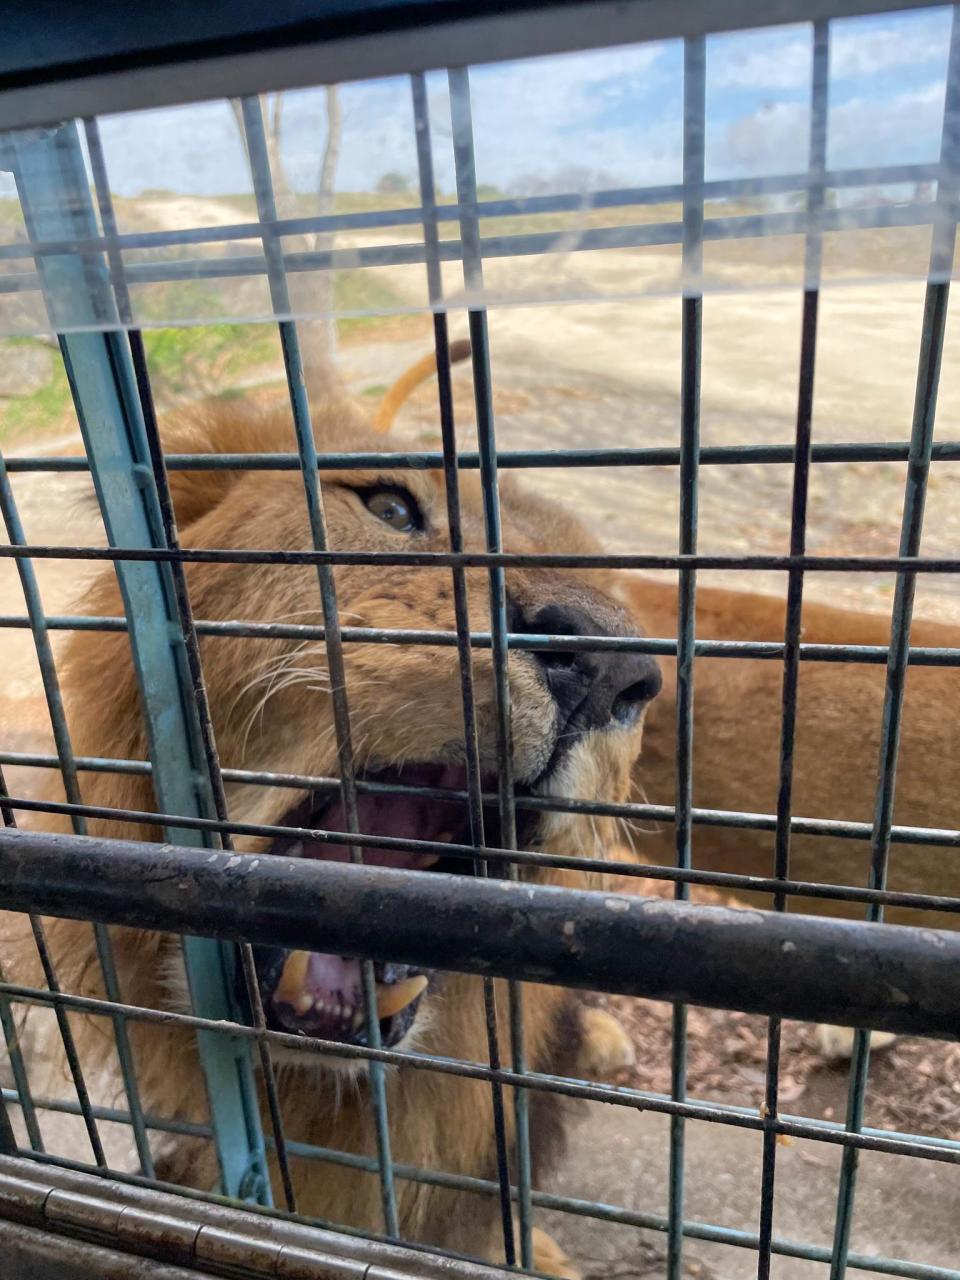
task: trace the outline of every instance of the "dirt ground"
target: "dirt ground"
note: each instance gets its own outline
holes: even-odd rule
[[[487,287],[506,302],[491,309],[489,321],[498,443],[502,449],[678,445],[680,310],[677,298],[650,292],[675,271],[675,258],[665,252],[606,252],[530,260],[494,260],[487,264]],[[910,428],[921,325],[922,284],[855,281],[825,291],[821,305],[814,429],[819,442],[907,441]],[[734,263],[761,287],[708,295],[703,310],[702,444],[790,443],[793,434],[800,328],[800,289],[782,264]],[[873,1156],[864,1159],[853,1248],[946,1266],[957,1265],[960,1179],[955,1165]],[[553,1189],[661,1214],[665,1208],[667,1134],[664,1118],[594,1104],[575,1129],[571,1155]],[[540,471],[527,478],[539,491],[581,511],[611,550],[670,553],[677,547],[678,492],[676,467]],[[822,554],[896,553],[905,464],[818,465],[811,480],[808,549]],[[705,553],[784,552],[788,544],[791,474],[789,466],[703,466],[700,482],[700,547]],[[960,1139],[960,1059],[952,1046],[903,1041],[874,1062],[867,1113],[870,1124]],[[693,1218],[754,1231],[759,1182],[759,1140],[745,1129],[688,1124],[688,1213]],[[762,1019],[694,1010],[691,1016],[691,1092],[700,1097],[759,1106],[764,1068]],[[829,1247],[839,1148],[800,1142],[779,1152],[777,1233]],[[83,478],[36,474],[14,477],[14,489],[29,540],[43,544],[103,541]],[[665,1242],[660,1234],[576,1219],[548,1223],[584,1263],[589,1280],[663,1275]],[[49,749],[36,661],[27,631],[0,631],[0,741],[6,750]],[[811,1027],[786,1029],[783,1106],[794,1114],[843,1119],[847,1067],[823,1061]],[[360,395],[385,386],[429,346],[429,326],[422,317],[388,335],[343,345],[339,362],[347,384]],[[661,1092],[668,1084],[668,1012],[662,1005],[611,1000],[635,1036],[638,1063],[620,1081]],[[960,541],[960,463],[937,463],[930,478],[923,551],[954,556]],[[889,575],[810,576],[809,596],[887,613],[894,588]],[[688,1247],[688,1274],[696,1280],[740,1280],[755,1273],[751,1251],[693,1240]],[[960,341],[954,316],[948,328],[938,412],[937,439],[957,439],[960,419]],[[55,615],[82,606],[84,569],[71,563],[41,562],[37,566],[46,611]],[[920,582],[917,613],[960,622],[960,583],[940,575]],[[432,448],[439,442],[434,388],[429,385],[411,399],[400,424],[409,439]],[[0,615],[24,613],[13,562],[0,560]],[[407,269],[383,270],[391,289],[414,307],[421,302],[422,279]],[[471,441],[472,395],[469,373],[457,371],[456,400],[463,445]],[[738,588],[783,592],[780,575],[709,574]],[[805,1280],[825,1273],[823,1265],[780,1257],[773,1272],[781,1280]],[[54,1147],[76,1145],[77,1124],[68,1118],[44,1123]],[[35,772],[9,769],[10,790],[30,792]],[[114,1158],[123,1159],[125,1133],[108,1125]],[[455,302],[462,297],[462,283],[451,268],[446,283]],[[43,447],[54,451],[76,440],[70,431]],[[512,305],[535,293],[552,305]],[[465,318],[455,306],[452,332],[465,330]],[[737,284],[732,260],[717,265]],[[213,208],[204,217],[230,219]]]

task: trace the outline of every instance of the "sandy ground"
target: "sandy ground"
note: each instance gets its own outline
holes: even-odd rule
[[[913,1160],[905,1171],[903,1158],[867,1154],[861,1165],[852,1251],[874,1257],[884,1255],[948,1268],[957,1265],[957,1183],[942,1175],[946,1166]],[[568,1196],[592,1198],[663,1218],[667,1210],[669,1124],[665,1117],[589,1103],[591,1109],[574,1134],[570,1157],[557,1180],[557,1190]],[[758,1134],[734,1127],[688,1121],[686,1128],[685,1210],[689,1220],[757,1234],[761,1162],[761,1143]],[[804,1141],[778,1150],[774,1218],[775,1239],[812,1245],[830,1254],[840,1161],[839,1148]],[[666,1238],[658,1232],[550,1212],[540,1220],[578,1259],[586,1280],[660,1280],[666,1273]],[[692,1239],[686,1241],[684,1274],[692,1280],[749,1280],[757,1274],[757,1251],[729,1244]],[[772,1274],[777,1280],[822,1280],[829,1272],[824,1262],[774,1255]]]
[[[492,307],[489,319],[498,439],[501,449],[676,445],[679,439],[680,306],[676,296],[639,296],[675,271],[675,259],[666,254],[619,251],[488,263],[487,285],[503,297],[593,295],[593,301]],[[909,436],[921,327],[922,285],[910,283],[880,286],[857,282],[826,290],[821,307],[814,427],[816,441],[905,441]],[[704,445],[792,441],[800,334],[800,291],[773,267],[753,267],[760,289],[707,296],[703,313],[702,434]],[[957,1263],[956,1217],[960,1188],[956,1167],[877,1157],[866,1162],[853,1247],[948,1266]],[[677,468],[541,470],[528,478],[540,491],[582,511],[611,550],[670,553],[677,547]],[[665,1207],[666,1127],[660,1118],[598,1107],[576,1128],[571,1156],[556,1189],[661,1213]],[[901,464],[828,464],[813,469],[807,544],[812,552],[893,554],[897,546],[905,467]],[[789,528],[790,467],[708,466],[700,479],[700,547],[705,552],[784,552]],[[692,1217],[754,1231],[759,1178],[759,1142],[745,1130],[689,1125],[689,1211]],[[781,1153],[776,1230],[787,1237],[828,1245],[837,1174],[837,1150],[803,1144]],[[14,487],[29,540],[40,543],[99,542],[103,539],[82,478],[32,475],[15,477]],[[47,747],[36,662],[28,632],[5,630],[0,637],[0,739],[7,750]],[[558,1234],[585,1262],[590,1280],[663,1275],[663,1237],[574,1219],[558,1225]],[[428,324],[402,339],[345,345],[340,356],[345,380],[358,392],[387,384],[429,345]],[[931,476],[924,539],[924,552],[952,556],[960,543],[960,464],[939,463]],[[890,608],[891,578],[812,575],[808,594],[884,612]],[[737,1280],[755,1273],[753,1253],[695,1241],[689,1246],[689,1275],[710,1280]],[[54,615],[82,604],[84,570],[74,564],[37,564],[45,610]],[[957,439],[960,404],[957,324],[950,321],[936,425],[939,440]],[[922,581],[916,609],[925,616],[960,620],[960,590],[950,577]],[[433,448],[438,439],[434,388],[427,386],[410,401],[401,421],[410,438]],[[843,1113],[844,1072],[810,1087],[808,1114]],[[0,614],[23,614],[22,595],[11,561],[0,563]],[[415,306],[422,302],[422,274],[400,269],[386,273],[391,287]],[[470,444],[472,411],[469,375],[460,371],[455,382],[463,444]],[[77,1150],[78,1124],[51,1117],[44,1127],[53,1147]],[[812,1263],[780,1258],[773,1273],[782,1280],[811,1280],[824,1270]],[[779,575],[727,574],[725,580],[739,588],[783,591]],[[123,1164],[130,1154],[123,1129],[107,1127],[112,1158]],[[11,790],[29,790],[36,778],[28,771],[8,770]],[[233,220],[216,207],[202,211],[203,222]],[[462,283],[451,268],[446,285],[455,299]],[[184,224],[201,218],[195,209],[179,209]],[[452,331],[465,330],[465,317],[454,309]],[[736,1097],[713,1089],[717,1101]]]
[[[645,298],[628,302],[494,310],[489,317],[495,389],[528,401],[498,415],[498,443],[502,449],[679,445],[679,304],[675,298]],[[910,436],[923,290],[913,285],[885,286],[855,285],[824,293],[816,383],[814,438],[820,443],[906,441]],[[800,344],[800,302],[796,289],[708,296],[703,310],[702,445],[793,443]],[[679,514],[677,468],[543,470],[529,477],[540,490],[579,506],[611,549],[644,553],[675,553]],[[809,485],[808,550],[820,554],[896,554],[906,466],[897,462],[816,465]],[[783,553],[788,549],[792,467],[709,465],[700,471],[699,546],[707,554]],[[960,463],[936,463],[931,474],[922,550],[929,555],[952,555],[960,540]],[[889,578],[810,575],[809,595],[882,611],[888,608],[893,586]],[[938,412],[937,439],[953,438],[960,415],[956,324],[948,334]],[[960,614],[957,580],[939,576],[922,584],[917,607],[926,616],[956,619]],[[782,575],[710,574],[740,589],[783,591]],[[410,406],[408,418],[429,433],[435,416],[431,389],[425,389]]]

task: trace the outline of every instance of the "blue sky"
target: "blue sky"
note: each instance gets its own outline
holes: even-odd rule
[[[576,184],[587,189],[680,180],[682,45],[675,41],[480,67],[470,72],[479,180],[511,193]],[[866,166],[937,159],[951,13],[948,7],[832,23],[828,164]],[[793,171],[806,167],[812,28],[807,24],[710,37],[707,55],[707,177],[718,178]],[[211,196],[250,190],[250,183],[233,118],[225,102],[106,118],[101,127],[114,191],[129,196],[151,187]],[[342,86],[344,133],[337,185],[341,191],[370,189],[386,171],[398,171],[414,182],[416,165],[408,81],[398,78]],[[326,126],[322,91],[288,93],[285,104],[284,161],[294,187],[312,190]],[[428,78],[437,176],[442,189],[453,190],[453,171],[445,77],[435,73]]]

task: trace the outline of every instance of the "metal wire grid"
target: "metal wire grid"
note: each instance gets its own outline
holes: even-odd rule
[[[80,251],[106,252],[111,244],[122,250],[151,249],[255,239],[262,235],[262,222],[220,227],[119,234],[115,239],[92,233],[80,240],[47,241],[41,246],[1,245],[0,260],[20,260],[37,253],[51,255]],[[288,273],[385,266],[420,265],[428,261],[423,243],[285,253],[283,262]],[[125,264],[125,274],[130,286],[197,280],[261,276],[265,270],[262,256]],[[419,208],[272,219],[267,228],[278,236],[409,226],[422,220]],[[928,203],[908,203],[864,208],[824,208],[817,218],[822,232],[929,226],[933,216]],[[791,211],[703,218],[703,242],[803,234],[809,229],[808,213]],[[682,243],[683,223],[665,222],[590,229],[578,233],[579,250],[649,247]],[[832,189],[936,181],[940,166],[918,163],[825,171],[823,185]],[[703,181],[703,201],[758,197],[807,190],[811,176],[806,172],[784,176]],[[583,196],[573,194],[476,201],[477,215],[484,219],[583,211]],[[515,258],[563,251],[555,231],[483,236],[483,258]],[[683,202],[685,189],[681,183],[594,193],[589,206],[598,210]],[[41,287],[36,272],[25,271],[0,278],[0,295],[32,293]],[[463,251],[460,241],[442,240],[436,250],[441,262],[461,262]],[[459,221],[459,205],[442,205],[436,209],[439,222]],[[267,315],[248,319],[275,319]]]
[[[960,832],[892,826],[899,720],[907,664],[960,665],[956,649],[910,649],[909,629],[916,572],[960,572],[958,560],[918,558],[927,469],[934,458],[960,458],[960,443],[931,441],[956,223],[960,42],[954,17],[941,164],[870,171],[870,181],[916,178],[921,170],[939,182],[934,209],[827,211],[823,191],[865,180],[856,170],[830,174],[825,167],[829,24],[814,28],[810,170],[794,178],[706,184],[703,178],[705,42],[696,36],[685,43],[684,180],[680,187],[605,193],[598,206],[682,199],[683,223],[587,233],[584,247],[679,242],[684,266],[681,447],[677,450],[627,449],[497,454],[490,394],[489,346],[483,306],[469,309],[479,434],[479,452],[458,457],[454,438],[446,314],[440,283],[440,262],[460,258],[473,295],[481,294],[483,256],[551,251],[551,236],[479,237],[479,218],[574,207],[571,196],[479,203],[476,198],[467,72],[449,73],[459,204],[437,207],[430,164],[429,120],[422,76],[411,78],[423,208],[400,214],[342,215],[321,219],[277,220],[257,101],[245,100],[243,115],[260,219],[254,226],[163,234],[163,244],[261,236],[264,257],[206,264],[125,265],[122,250],[159,243],[158,238],[117,234],[95,121],[84,124],[103,231],[68,237],[35,234],[30,247],[3,246],[0,258],[35,254],[40,274],[0,280],[0,290],[34,288],[42,281],[67,362],[75,369],[101,343],[137,391],[122,411],[140,416],[157,501],[143,546],[112,537],[110,549],[32,547],[25,543],[6,472],[98,467],[89,438],[88,459],[16,459],[0,472],[0,497],[11,546],[24,587],[28,615],[0,622],[33,630],[57,747],[56,757],[5,752],[0,761],[61,769],[68,802],[49,806],[11,796],[2,804],[5,823],[13,826],[15,809],[47,809],[69,814],[78,834],[88,816],[124,817],[229,849],[231,834],[303,835],[295,829],[229,822],[223,782],[341,789],[358,862],[365,847],[436,851],[430,843],[363,836],[356,829],[356,794],[410,789],[363,781],[354,775],[345,689],[335,703],[340,765],[337,780],[220,769],[206,705],[197,636],[221,633],[321,639],[342,674],[342,644],[355,642],[456,644],[460,661],[467,738],[470,845],[442,845],[442,853],[517,870],[522,865],[602,869],[602,862],[515,849],[514,806],[668,819],[677,825],[675,867],[624,867],[624,872],[673,880],[680,898],[692,882],[772,891],[779,911],[792,893],[864,903],[879,922],[885,905],[960,910],[956,898],[887,891],[884,871],[891,841],[959,846]],[[490,1067],[380,1049],[375,1017],[369,1015],[370,1049],[310,1045],[369,1060],[378,1133],[377,1160],[286,1142],[275,1096],[271,1105],[272,1136],[289,1211],[295,1211],[288,1156],[309,1156],[369,1169],[381,1178],[385,1235],[396,1236],[395,1177],[462,1187],[501,1197],[506,1260],[515,1261],[510,1202],[519,1203],[521,1265],[529,1268],[531,1208],[552,1208],[667,1232],[670,1280],[680,1276],[684,1238],[710,1240],[758,1250],[758,1276],[768,1276],[773,1253],[829,1263],[832,1280],[850,1266],[903,1277],[957,1277],[953,1269],[852,1254],[849,1245],[858,1153],[863,1148],[960,1163],[960,1144],[863,1129],[869,1034],[859,1034],[845,1126],[783,1117],[777,1109],[779,1022],[771,1019],[765,1115],[686,1099],[684,1010],[675,1013],[672,1097],[557,1079],[524,1070],[517,991],[511,994],[512,1070],[503,1069],[488,988]],[[127,286],[140,280],[267,272],[275,315],[289,316],[286,271],[336,267],[338,254],[283,255],[278,238],[298,230],[398,223],[422,219],[424,245],[372,251],[370,261],[425,261],[436,338],[443,450],[441,454],[315,455],[293,319],[278,320],[299,450],[293,455],[162,457],[141,336],[135,325]],[[53,557],[104,559],[153,572],[183,637],[183,664],[177,674],[197,717],[193,729],[211,789],[197,809],[182,803],[159,815],[84,806],[76,775],[88,769],[158,774],[158,763],[73,757],[47,632],[59,628],[137,630],[127,618],[45,618],[30,560]],[[627,648],[678,656],[678,779],[676,807],[514,798],[509,771],[506,651],[545,648]],[[932,220],[934,231],[914,425],[909,445],[813,446],[810,432],[822,233],[839,225],[906,225]],[[807,249],[796,445],[703,450],[698,443],[702,246],[716,234],[764,235],[788,229],[805,231]],[[217,1140],[228,1191],[267,1201],[268,1189],[252,1180],[259,1135],[246,1124],[242,1177],[216,1110],[212,1127],[144,1116],[126,1051],[125,1018],[165,1017],[120,1002],[105,929],[100,933],[106,1001],[62,994],[47,963],[47,993],[0,982],[0,1016],[18,1088],[4,1097],[21,1106],[33,1156],[46,1159],[35,1113],[40,1107],[82,1114],[98,1167],[105,1168],[97,1120],[131,1123],[145,1180],[152,1180],[148,1129]],[[501,549],[496,483],[497,466],[658,465],[678,464],[682,498],[678,556],[516,556]],[[671,1117],[670,1199],[667,1217],[532,1190],[525,1144],[525,1103],[532,1087],[662,1112]],[[861,661],[887,664],[883,761],[873,824],[796,818],[789,791],[799,661]],[[707,811],[691,806],[693,659],[705,656],[770,658],[784,663],[780,790],[776,815]],[[679,569],[680,617],[677,641],[509,635],[506,627],[503,569],[523,563]],[[180,547],[164,475],[166,466],[301,469],[315,549],[304,553],[194,551]],[[497,1183],[394,1164],[381,1069],[389,1062],[490,1081],[499,1128]],[[446,478],[451,551],[444,555],[337,553],[327,550],[317,469],[360,466],[443,466]],[[907,459],[910,469],[898,557],[812,557],[805,554],[806,483],[812,461]],[[696,549],[697,479],[700,464],[778,460],[795,463],[790,555],[705,558]],[[194,621],[181,568],[186,561],[316,564],[323,607],[323,627]],[[683,1128],[687,1117],[738,1125],[763,1132],[763,1171],[757,1234],[685,1220],[683,1212]],[[451,568],[457,612],[455,633],[377,631],[339,626],[331,567],[373,561],[447,565]],[[804,572],[813,568],[848,572],[893,568],[897,582],[890,647],[803,645],[798,638]],[[698,568],[780,568],[789,574],[785,643],[697,642],[692,625]],[[773,1237],[773,1194],[779,1133],[843,1145],[835,1242],[830,1250]],[[47,1003],[55,1009],[77,1089],[77,1103],[35,1098],[12,1031],[11,1001]],[[473,647],[493,648],[502,764],[497,793],[504,848],[486,848],[473,722],[470,654]],[[698,872],[689,865],[693,823],[773,830],[777,863],[769,879]],[[112,1018],[126,1093],[126,1109],[92,1106],[70,1039],[66,1009],[90,1009]],[[814,885],[789,879],[789,841],[795,831],[871,840],[872,872],[867,887]],[[103,272],[103,253],[113,291],[104,314],[64,316],[54,274],[71,255]],[[808,208],[800,214],[705,220],[705,198],[786,189],[806,190]],[[478,467],[485,485],[486,552],[463,553],[456,477],[461,466]],[[470,632],[462,570],[476,564],[490,572],[492,632]],[[249,982],[256,1025],[229,1027],[241,1043],[255,1044],[269,1084],[271,1044],[304,1049],[304,1041],[265,1030],[255,984]],[[511,1185],[502,1126],[502,1088],[517,1085],[518,1185]],[[209,1040],[208,1070],[217,1070],[210,1016],[176,1017]],[[440,243],[437,223],[454,215],[461,225],[458,245]],[[241,951],[246,978],[252,977],[249,948]],[[80,421],[90,403],[77,388]],[[241,1069],[239,1093],[250,1083]]]

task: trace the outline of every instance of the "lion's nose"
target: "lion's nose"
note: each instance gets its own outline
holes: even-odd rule
[[[650,655],[614,650],[575,651],[547,647],[531,651],[565,720],[575,714],[579,726],[584,729],[599,728],[618,723],[627,726],[636,722],[642,710],[660,691],[662,679],[658,664]],[[572,604],[551,604],[532,611],[514,605],[510,625],[512,630],[532,635],[592,636],[613,636],[613,632],[589,612]]]

